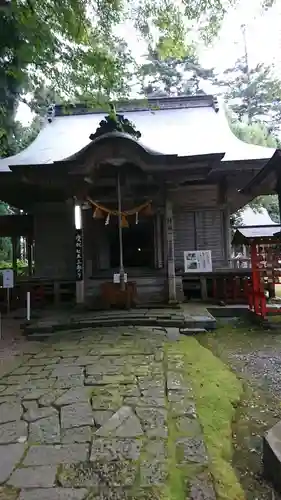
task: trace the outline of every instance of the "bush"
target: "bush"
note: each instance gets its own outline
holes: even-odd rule
[[[28,265],[27,261],[25,261],[17,260],[17,266],[18,274],[22,275],[27,273]],[[6,261],[2,260],[1,262],[0,260],[0,270],[11,269],[12,267],[12,262],[10,261]]]

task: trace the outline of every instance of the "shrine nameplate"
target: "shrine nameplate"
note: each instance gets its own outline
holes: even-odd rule
[[[82,281],[83,279],[83,239],[82,230],[80,229],[76,229],[75,234],[75,261],[76,277],[76,281]]]

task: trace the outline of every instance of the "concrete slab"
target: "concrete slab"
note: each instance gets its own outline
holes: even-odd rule
[[[281,494],[281,421],[280,421],[265,434],[263,441],[263,467],[265,478],[272,483],[275,489]]]

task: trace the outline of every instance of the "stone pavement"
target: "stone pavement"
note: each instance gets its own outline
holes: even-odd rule
[[[123,327],[69,332],[47,343],[26,343],[22,358],[17,367],[0,378],[0,499],[15,500],[167,500],[171,498],[178,500],[214,500],[215,496],[208,472],[208,460],[196,411],[190,383],[183,370],[184,358],[177,348],[178,330],[174,328],[163,329]],[[184,490],[181,496],[172,496],[173,484],[182,481]]]

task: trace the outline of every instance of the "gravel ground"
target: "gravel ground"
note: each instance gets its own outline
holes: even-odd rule
[[[281,394],[281,333],[277,332],[261,330],[239,322],[235,324],[228,324],[218,329],[212,334],[202,337],[202,344],[209,349],[244,380],[245,386],[245,399],[241,401],[242,405],[238,406],[233,427],[234,433],[234,463],[244,489],[247,500],[281,500],[280,495],[274,491],[271,485],[263,480],[262,455],[262,440],[265,432],[281,419],[281,410],[280,406]]]
[[[281,399],[281,345],[280,347],[268,348],[266,347],[262,350],[254,350],[247,353],[231,353],[229,356],[230,362],[232,359],[235,364],[239,363],[241,370],[245,377],[249,377],[265,390],[269,391],[274,396]]]

